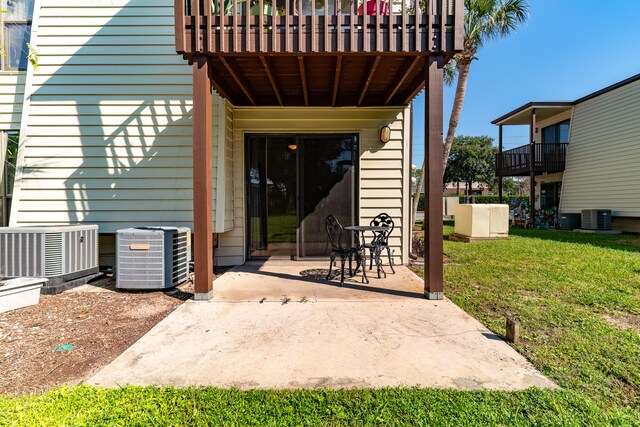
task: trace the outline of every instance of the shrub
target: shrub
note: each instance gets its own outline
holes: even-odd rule
[[[425,251],[424,233],[419,233],[418,234],[414,234],[412,238],[412,250],[411,252],[415,255],[419,257],[424,257]]]
[[[458,196],[461,204],[470,203],[470,199],[473,198],[473,202],[477,204],[495,204],[499,203],[499,195],[481,195],[467,196],[461,195],[463,196]],[[504,195],[502,204],[509,204],[514,207],[514,203],[511,202],[517,199],[517,200],[524,201],[528,200],[528,196],[524,195],[521,196],[517,195]],[[421,194],[418,204],[418,211],[424,211],[424,194]],[[457,197],[454,195],[450,196],[443,196],[446,197]],[[516,206],[520,203],[515,203]]]

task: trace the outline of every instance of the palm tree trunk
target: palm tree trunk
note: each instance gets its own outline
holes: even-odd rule
[[[466,92],[471,60],[461,56],[458,60],[458,76],[456,90],[446,138],[443,153],[443,175],[446,168],[450,151],[460,118]]]

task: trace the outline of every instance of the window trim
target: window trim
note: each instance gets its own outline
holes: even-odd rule
[[[31,16],[26,19],[9,19],[4,15],[8,15],[5,13],[0,13],[0,46],[2,46],[3,53],[0,57],[0,72],[7,72],[26,71],[28,67],[28,61],[27,59],[25,68],[11,68],[9,54],[10,49],[7,45],[7,39],[6,35],[7,31],[7,25],[24,25],[28,27],[29,39],[30,39],[33,27],[33,15],[35,6],[33,7]],[[7,0],[0,0],[0,9],[4,10],[8,10]],[[25,60],[28,56],[30,52],[26,51],[21,54],[25,55]],[[27,41],[28,44],[30,40]]]
[[[541,129],[541,143],[546,144],[557,144],[561,143],[560,138],[560,126],[567,124],[570,129],[570,125],[571,119],[567,119],[545,127]],[[544,131],[549,128],[555,128],[555,141],[545,141],[545,136],[544,138],[545,133]],[[565,142],[568,143],[568,141]]]

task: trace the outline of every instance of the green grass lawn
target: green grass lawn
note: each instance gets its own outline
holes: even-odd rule
[[[296,243],[297,218],[295,214],[293,215],[268,215],[267,220],[268,242],[271,243]]]
[[[518,229],[511,231],[511,240],[468,244],[445,240],[444,252],[452,260],[445,268],[445,294],[457,304],[498,334],[504,334],[506,315],[520,319],[522,342],[514,346],[539,369],[563,387],[590,397],[603,408],[615,406],[632,408],[640,415],[640,237],[627,235],[599,235]],[[449,223],[445,228],[445,236],[454,230]]]
[[[504,426],[547,425],[579,426],[640,425],[640,236],[600,236],[547,231],[511,230],[511,240],[468,244],[445,241],[445,253],[452,261],[445,266],[446,295],[498,334],[504,334],[504,316],[520,319],[522,342],[514,346],[564,390],[533,389],[521,392],[465,391],[424,389],[256,391],[124,387],[111,390],[89,387],[61,388],[39,396],[0,397],[0,425],[386,425],[500,425]],[[453,231],[451,225],[445,225],[445,235]]]
[[[531,426],[554,425],[572,426],[615,425],[631,425],[635,422],[631,413],[601,411],[593,402],[573,392],[534,389],[515,393],[491,392],[463,392],[450,390],[418,389],[279,391],[254,391],[242,392],[237,390],[153,388],[126,387],[109,390],[85,387],[57,389],[41,396],[9,399],[0,397],[0,425],[81,426],[121,425],[134,426],[215,425],[262,426],[334,426],[338,425],[373,426],[411,425],[416,426]]]

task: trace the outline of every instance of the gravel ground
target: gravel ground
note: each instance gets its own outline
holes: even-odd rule
[[[28,393],[38,393],[63,384],[75,385],[83,382],[114,359],[181,304],[193,296],[193,285],[189,282],[169,291],[131,292],[116,290],[113,279],[109,278],[55,295],[41,295],[40,304],[0,314],[0,394],[18,395]]]

